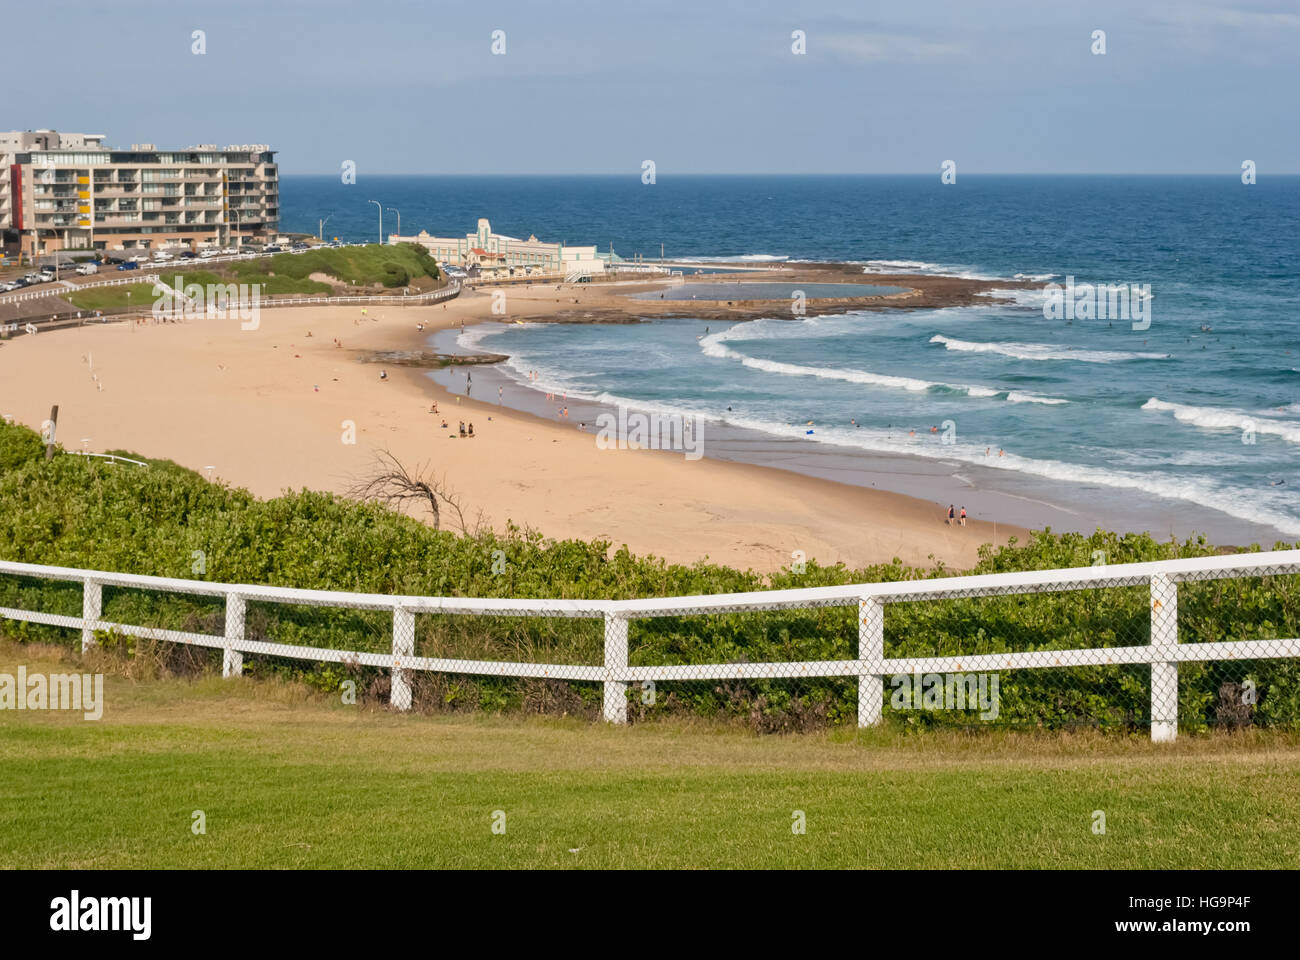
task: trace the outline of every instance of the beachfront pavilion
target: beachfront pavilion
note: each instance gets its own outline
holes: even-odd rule
[[[565,275],[577,272],[594,273],[605,272],[607,260],[599,254],[595,246],[578,246],[542,241],[532,234],[525,240],[492,232],[489,219],[479,218],[476,232],[462,237],[438,237],[423,231],[413,236],[389,235],[389,243],[415,242],[423,245],[437,261],[463,268],[477,265],[484,276],[506,276],[530,273]]]

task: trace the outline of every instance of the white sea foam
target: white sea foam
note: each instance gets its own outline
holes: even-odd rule
[[[978,385],[937,382],[912,377],[898,376],[848,368],[817,367],[751,357],[725,345],[725,341],[740,337],[744,332],[736,325],[722,332],[704,337],[699,343],[704,355],[716,358],[736,360],[750,368],[785,376],[809,376],[846,382],[918,392],[941,389],[964,393],[975,398],[1001,398],[1013,403],[1036,403],[1052,405],[1065,404],[1068,400],[1042,396],[1025,391],[1005,391]]]
[[[543,368],[539,363],[512,358],[506,364],[526,379],[528,369],[537,369],[542,377],[529,385],[547,392],[568,392],[569,397],[674,416],[695,417],[757,431],[773,436],[880,453],[920,456],[930,460],[969,464],[1062,482],[1136,491],[1158,498],[1183,502],[1276,530],[1287,536],[1300,537],[1300,520],[1291,514],[1288,488],[1263,488],[1248,497],[1209,478],[1172,476],[1151,468],[1157,464],[1173,467],[1237,462],[1232,455],[1210,455],[1188,450],[1185,455],[1159,456],[1154,462],[1116,456],[1116,467],[1104,467],[1025,457],[1009,452],[1004,456],[985,455],[985,443],[942,444],[940,436],[923,433],[913,437],[900,430],[792,424],[741,414],[699,408],[686,403],[650,402],[609,393],[577,390],[563,371]],[[1232,429],[1240,429],[1242,419],[1252,419],[1260,433],[1271,427],[1300,431],[1300,426],[1238,411],[1185,407],[1152,398],[1143,408],[1181,412],[1186,417],[1196,410],[1227,418]],[[702,348],[719,347],[728,340],[749,339],[763,321],[737,325],[699,341]],[[503,326],[471,328],[482,331],[471,342],[512,328]],[[767,333],[773,336],[798,325],[773,320]],[[966,386],[971,396],[1000,395],[990,388]],[[921,389],[944,385],[908,378],[895,378],[906,384],[922,384]],[[797,375],[807,375],[818,368],[805,368]]]
[[[1288,536],[1300,536],[1300,521],[1283,507],[1289,501],[1268,489],[1246,499],[1237,491],[1203,478],[1179,477],[1148,470],[1137,472],[1019,456],[1011,453],[985,456],[983,444],[944,445],[938,435],[922,434],[912,438],[897,431],[888,432],[878,429],[791,425],[751,418],[726,416],[724,422],[781,436],[878,452],[921,456],[928,459],[953,461],[1065,482],[1137,491],[1159,498],[1180,501],[1215,510],[1234,518],[1272,528]]]
[[[1002,300],[1010,300],[1016,305],[1040,310],[1046,297],[1044,290],[1040,288],[995,288],[989,290],[977,292],[979,296],[992,298],[996,297]]]
[[[1256,434],[1277,436],[1291,443],[1300,443],[1300,423],[1270,418],[1257,413],[1227,408],[1202,407],[1168,402],[1152,397],[1140,409],[1171,413],[1179,421],[1206,429],[1244,431],[1250,426]]]
[[[786,255],[758,254],[746,254],[744,255],[697,257],[682,257],[672,258],[672,262],[681,263],[756,263],[783,262],[791,259]]]
[[[911,273],[953,277],[963,279],[992,281],[1013,279],[970,270],[965,266],[937,264],[923,261],[907,260],[867,260],[862,272],[869,274],[888,274]]]
[[[949,351],[998,354],[1018,359],[1033,360],[1065,360],[1094,363],[1110,363],[1134,360],[1157,359],[1169,359],[1170,355],[1159,353],[1115,351],[1075,350],[1067,347],[1041,344],[978,342],[966,341],[934,334],[929,342],[941,344]]]

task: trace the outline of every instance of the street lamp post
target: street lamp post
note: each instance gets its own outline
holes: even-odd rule
[[[370,200],[369,202],[375,204],[379,210],[379,242],[381,245],[384,243],[382,218],[383,208],[379,201]]]
[[[396,214],[397,216],[397,234],[400,238],[401,233],[400,224],[400,211],[394,208],[385,208],[388,210]]]
[[[318,241],[323,242],[323,228],[324,226],[332,216],[332,214],[322,219],[319,219],[318,224]]]

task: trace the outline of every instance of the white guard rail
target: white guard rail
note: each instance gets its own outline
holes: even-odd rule
[[[858,726],[872,726],[882,721],[884,678],[894,675],[1131,664],[1151,665],[1151,738],[1156,741],[1174,741],[1178,726],[1178,663],[1300,657],[1300,638],[1179,644],[1177,615],[1178,583],[1300,573],[1300,549],[1139,563],[799,589],[629,600],[505,599],[399,596],[218,583],[0,561],[0,574],[82,583],[82,616],[0,607],[0,618],[81,630],[83,650],[93,644],[95,631],[113,631],[138,637],[223,649],[223,674],[239,675],[244,652],[319,662],[347,662],[391,670],[391,705],[402,710],[411,708],[410,670],[597,682],[604,684],[603,717],[610,723],[627,722],[627,684],[648,681],[821,677],[858,678]],[[936,657],[886,658],[884,654],[884,609],[889,604],[928,600],[1056,592],[1147,585],[1151,611],[1149,644]],[[628,621],[646,618],[847,606],[858,606],[858,657],[850,660],[689,665],[628,666]],[[415,615],[419,613],[588,618],[604,620],[604,665],[594,666],[415,657]],[[393,637],[391,654],[249,641],[244,638],[245,603],[253,601],[393,612]],[[102,620],[102,587],[109,586],[225,598],[225,628],[221,636],[115,623]]]

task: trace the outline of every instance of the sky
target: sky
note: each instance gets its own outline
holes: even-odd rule
[[[7,42],[0,129],[47,128],[105,134],[111,146],[269,143],[278,152],[282,173],[334,174],[351,160],[360,174],[640,174],[644,160],[653,160],[658,176],[692,173],[936,173],[950,159],[961,173],[1233,173],[1253,159],[1260,173],[1300,173],[1300,0],[1204,4],[1191,0],[912,0],[894,3],[744,0],[408,2],[404,0],[224,0],[216,4],[147,0],[119,3],[47,0],[7,7],[8,39],[44,36],[51,23],[85,43],[83,61],[61,43],[55,59],[46,43]],[[494,30],[504,34],[504,53],[493,53]],[[805,53],[794,53],[794,31],[803,31]],[[1105,54],[1094,53],[1097,30],[1105,33]]]

